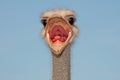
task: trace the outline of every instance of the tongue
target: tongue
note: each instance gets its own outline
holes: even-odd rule
[[[60,40],[62,38],[59,36],[55,36],[54,39],[56,40]]]
[[[63,42],[67,39],[66,37],[62,36],[56,36],[51,40],[54,42],[58,41]]]

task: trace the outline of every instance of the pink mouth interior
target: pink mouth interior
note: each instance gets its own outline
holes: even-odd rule
[[[66,41],[68,36],[69,30],[65,30],[61,25],[56,25],[51,29],[53,30],[49,31],[49,35],[52,42],[60,41],[61,42],[65,42]]]

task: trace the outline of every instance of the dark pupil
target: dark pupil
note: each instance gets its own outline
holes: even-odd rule
[[[44,26],[46,26],[47,23],[46,20],[43,20],[41,21]]]
[[[74,18],[70,17],[69,20],[68,20],[71,25],[75,24],[74,23]]]

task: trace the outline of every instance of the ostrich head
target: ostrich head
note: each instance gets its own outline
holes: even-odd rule
[[[76,14],[72,11],[68,10],[52,10],[54,11],[50,11],[43,13],[43,15],[41,17],[41,22],[43,25],[44,26],[41,33],[42,33],[43,38],[45,39],[50,48],[52,53],[57,56],[61,55],[67,45],[71,43],[77,35],[78,34],[78,30],[74,24],[75,20],[76,20],[75,15]]]

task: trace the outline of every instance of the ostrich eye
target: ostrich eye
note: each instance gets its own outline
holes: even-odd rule
[[[47,19],[42,19],[41,22],[45,27],[47,23]]]
[[[68,22],[72,25],[74,24],[75,20],[76,19],[72,16],[68,16],[70,17],[67,17]]]

